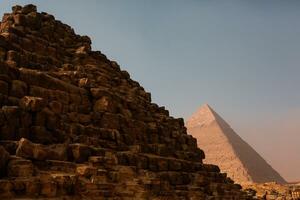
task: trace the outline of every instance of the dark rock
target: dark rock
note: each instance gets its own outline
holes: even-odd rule
[[[1,178],[4,174],[5,175],[7,163],[9,158],[9,153],[5,150],[3,146],[0,146],[0,176]]]

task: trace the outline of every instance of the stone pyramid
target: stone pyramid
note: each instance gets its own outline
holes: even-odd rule
[[[13,12],[4,15],[0,25],[0,199],[42,199],[57,200],[61,199],[110,200],[138,200],[229,199],[243,200],[253,198],[241,191],[241,187],[223,174],[216,165],[203,164],[204,152],[197,147],[196,139],[187,134],[183,119],[176,119],[170,116],[166,109],[151,102],[151,96],[137,82],[132,80],[127,72],[122,70],[116,62],[108,60],[100,51],[91,51],[91,41],[89,37],[76,35],[71,27],[57,20],[51,15],[44,12],[39,13],[34,5],[13,6]]]
[[[186,124],[189,133],[193,135],[197,140],[198,146],[204,150],[206,158],[205,159],[205,163],[209,163],[218,165],[222,172],[226,172],[230,178],[241,184],[258,183],[271,182],[275,181],[279,183],[286,183],[284,179],[248,144],[240,137],[233,130],[209,105],[205,104],[189,118]]]

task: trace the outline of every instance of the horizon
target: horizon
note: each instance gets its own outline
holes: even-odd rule
[[[235,132],[254,148],[260,155],[289,182],[300,181],[300,150],[299,146],[300,138],[300,95],[298,91],[300,68],[300,41],[298,37],[300,31],[299,16],[300,2],[295,0],[289,2],[277,0],[243,2],[236,0],[230,0],[225,2],[209,1],[197,1],[191,0],[184,3],[180,1],[155,1],[151,2],[131,0],[125,2],[120,0],[83,2],[75,0],[70,7],[70,1],[63,0],[55,4],[49,0],[25,0],[15,1],[1,0],[0,5],[0,15],[11,11],[12,6],[18,4],[22,5],[32,3],[37,5],[39,12],[44,11],[54,15],[58,19],[74,28],[77,34],[91,36],[93,50],[99,50],[112,60],[116,60],[122,68],[128,71],[133,79],[139,82],[152,96],[153,102],[166,107],[172,116],[187,118],[203,104],[207,103],[231,125]]]

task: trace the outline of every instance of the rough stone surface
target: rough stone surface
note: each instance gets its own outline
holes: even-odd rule
[[[6,167],[9,157],[9,153],[3,148],[5,147],[0,146],[0,177],[3,176],[6,170],[6,169],[7,165]]]
[[[285,184],[281,184],[274,182],[269,182],[267,183],[257,183],[248,185],[244,185],[243,188],[245,188],[245,191],[256,191],[256,195],[258,198],[272,200],[281,200],[285,199],[290,200],[296,200],[300,199],[300,184],[294,183]]]
[[[130,79],[128,72],[121,70],[117,63],[109,60],[100,51],[91,51],[91,41],[88,37],[75,34],[72,28],[55,19],[51,14],[39,13],[34,5],[14,6],[12,14],[5,14],[0,24],[0,143],[11,154],[7,165],[7,158],[1,154],[1,167],[7,168],[0,182],[0,199],[52,199],[121,200],[162,199],[166,200],[199,199],[251,199],[239,186],[220,172],[218,167],[201,163],[205,153],[197,147],[196,139],[186,133],[183,120],[171,117],[166,109],[151,102],[151,96],[137,82]]]
[[[197,140],[198,146],[202,148],[205,152],[206,157],[204,161],[206,163],[214,164],[219,166],[222,172],[227,173],[230,178],[241,184],[258,183],[270,182],[275,181],[279,183],[286,183],[284,179],[248,144],[234,132],[230,126],[208,105],[204,105],[196,112],[195,112],[187,122],[188,132],[194,136]]]

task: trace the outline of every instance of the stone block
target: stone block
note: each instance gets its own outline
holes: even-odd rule
[[[105,111],[113,113],[116,111],[116,105],[113,101],[109,96],[104,96],[100,98],[95,102],[95,103],[93,107],[93,111],[96,112],[103,112]]]
[[[0,140],[0,147],[1,149],[1,145],[10,155],[14,155],[16,154],[16,150],[18,146],[18,142],[17,141],[7,140]]]
[[[32,12],[37,12],[37,10],[36,6],[32,4],[27,4],[29,5],[25,5],[25,6],[21,8],[21,13],[24,14],[28,14]]]
[[[24,138],[22,138],[19,142],[19,143],[18,147],[16,151],[16,155],[24,158],[36,160],[58,160],[62,161],[67,160],[67,145],[63,144],[47,145],[49,146],[39,144],[35,144]]]
[[[8,163],[9,158],[9,154],[2,145],[1,147],[0,145],[0,177],[4,175],[5,175],[6,171],[7,161]]]
[[[69,146],[69,150],[71,154],[71,158],[69,159],[76,161],[74,162],[81,163],[87,161],[92,154],[93,150],[92,148],[86,145],[82,144],[70,144]]]
[[[44,144],[50,144],[56,141],[59,138],[55,138],[52,134],[52,133],[48,131],[45,127],[41,126],[31,126],[30,131],[29,139],[33,141],[34,142]]]
[[[97,175],[97,168],[95,167],[84,165],[82,166],[78,166],[76,169],[76,173],[81,176],[83,176],[87,178],[89,178],[94,175],[94,176]]]
[[[32,162],[29,160],[24,159],[20,158],[14,158],[10,160],[9,160],[7,168],[7,175],[10,177],[30,177],[33,175],[34,169]]]
[[[9,86],[7,82],[0,80],[0,93],[2,93],[4,95],[8,95]]]
[[[12,182],[8,180],[4,180],[0,179],[0,199],[13,199],[14,195],[13,188],[13,184]]]
[[[120,118],[118,114],[104,113],[104,114],[101,121],[101,127],[111,129],[117,129],[117,131],[120,127]]]
[[[49,104],[50,109],[56,114],[61,114],[61,113],[63,109],[63,105],[58,101],[51,101]]]
[[[25,96],[21,99],[20,103],[20,107],[25,110],[27,111],[36,112],[40,111],[45,107],[47,102],[42,98],[39,97]]]
[[[12,83],[11,89],[10,91],[10,95],[16,97],[21,98],[27,94],[27,90],[28,88],[26,83],[22,81],[17,80],[13,80]]]
[[[40,195],[44,197],[51,198],[55,197],[57,194],[57,184],[53,179],[50,179],[46,180],[41,180],[41,186]]]

